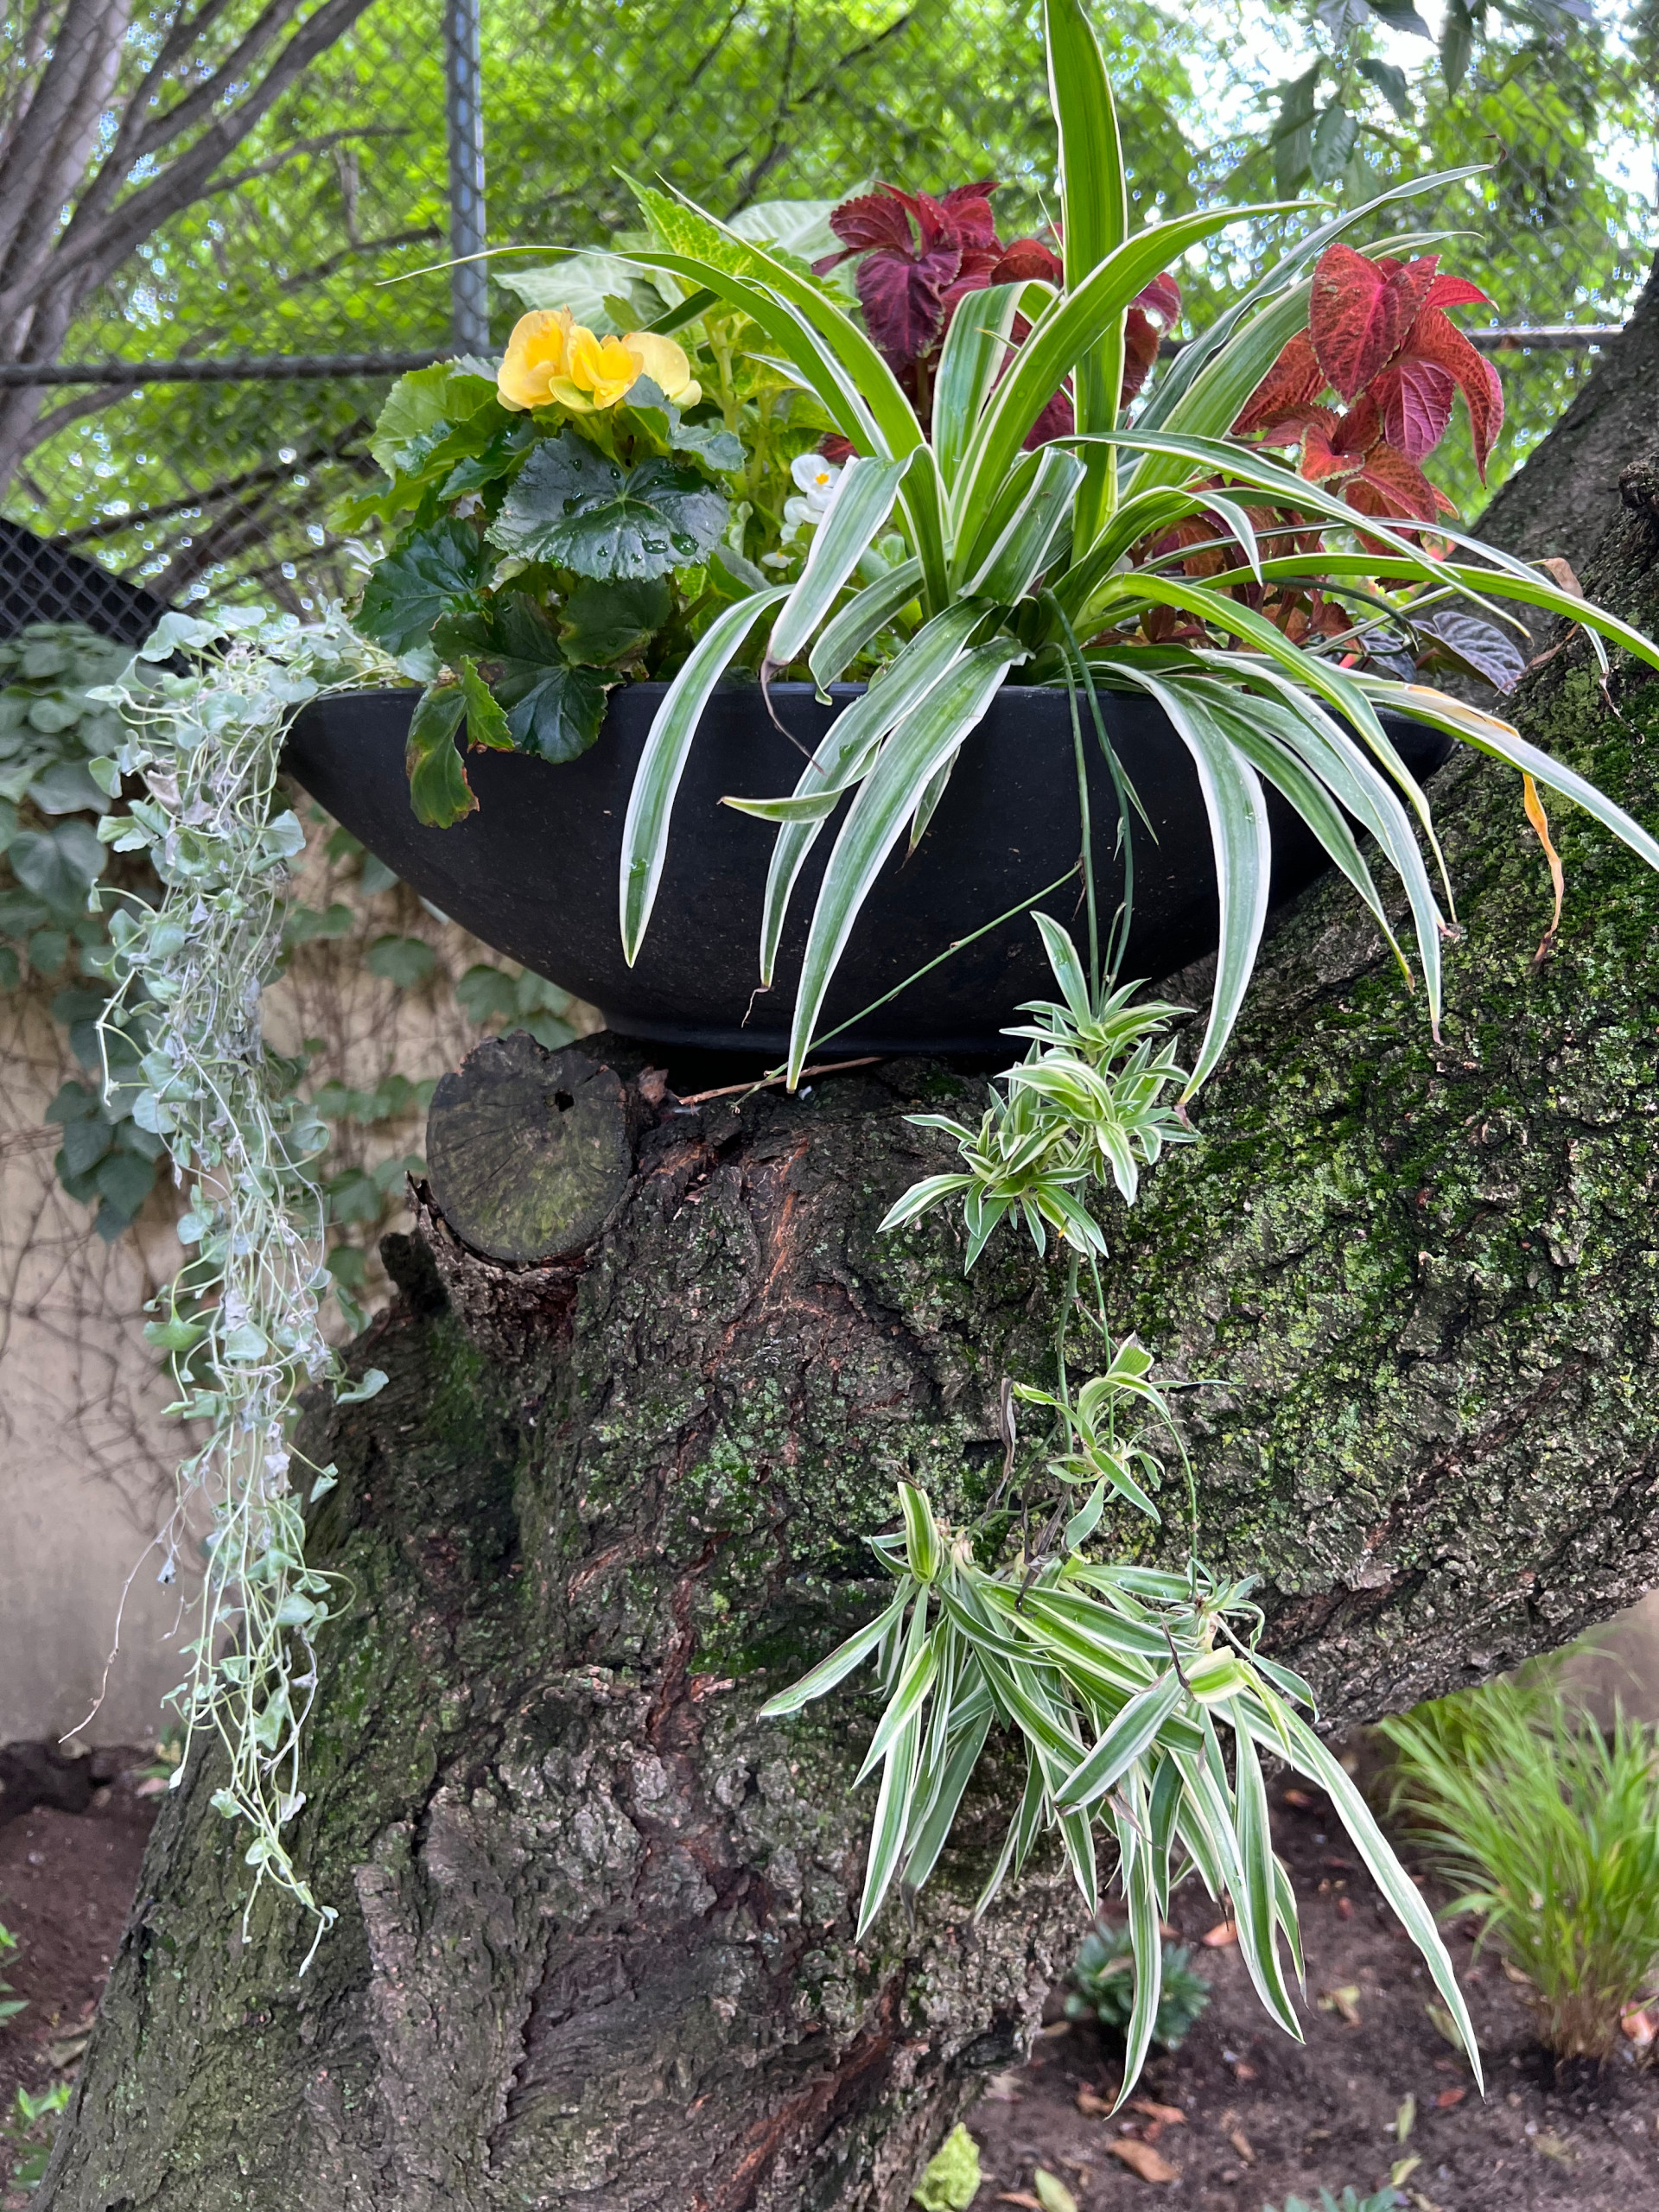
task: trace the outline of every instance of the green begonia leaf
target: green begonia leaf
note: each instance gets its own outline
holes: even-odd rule
[[[537,440],[536,425],[525,416],[493,429],[485,442],[454,461],[440,486],[439,497],[445,501],[456,499],[512,474]]]
[[[715,470],[734,471],[742,467],[745,454],[740,439],[717,424],[694,424],[684,423],[678,407],[668,399],[653,380],[641,376],[630,389],[625,403],[626,415],[637,422],[654,439],[671,451],[692,454]]]
[[[541,663],[505,660],[494,688],[507,712],[507,724],[517,748],[556,765],[577,759],[597,741],[604,715],[608,678],[601,671],[558,661]]]
[[[455,427],[496,403],[493,382],[446,363],[405,373],[394,384],[381,410],[369,450],[389,477],[420,474]]]
[[[448,519],[403,537],[371,575],[354,621],[360,632],[393,653],[409,652],[427,643],[438,618],[476,600],[491,567],[487,549],[466,523]]]
[[[459,685],[433,685],[423,694],[412,717],[406,749],[406,764],[412,807],[419,820],[431,826],[449,827],[477,807],[454,740],[466,708]]]
[[[503,709],[471,657],[463,657],[461,664],[461,687],[465,709],[468,744],[476,747],[511,751],[515,742]]]
[[[728,520],[728,501],[696,471],[655,456],[626,471],[569,431],[542,442],[527,461],[489,535],[506,552],[573,569],[580,575],[604,581],[658,577],[702,558],[720,537]]]
[[[668,620],[672,600],[667,585],[658,579],[628,582],[585,582],[569,595],[561,610],[560,636],[563,652],[570,661],[596,667],[626,659],[639,651]]]

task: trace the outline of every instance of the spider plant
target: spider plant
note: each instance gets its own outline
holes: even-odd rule
[[[1239,429],[1287,380],[1343,233],[1388,204],[1475,173],[1463,169],[1404,186],[1314,227],[1183,353],[1131,423],[1122,410],[1126,322],[1139,296],[1187,251],[1241,220],[1284,207],[1217,207],[1134,230],[1108,73],[1081,0],[1046,0],[1050,99],[1058,131],[1062,278],[989,285],[961,304],[938,353],[927,428],[888,359],[842,302],[797,263],[746,239],[684,198],[636,187],[656,243],[629,256],[690,289],[677,321],[717,301],[748,316],[773,356],[818,399],[851,450],[799,577],[728,605],[698,639],[669,688],[642,756],[626,819],[620,890],[625,952],[638,957],[664,862],[674,797],[708,697],[764,617],[770,617],[761,679],[800,663],[824,687],[911,607],[919,613],[865,694],[838,715],[789,795],[729,801],[777,828],[760,945],[760,982],[772,983],[788,906],[810,849],[850,791],[811,917],[795,1003],[788,1071],[799,1077],[837,963],[875,877],[906,830],[919,836],[963,747],[1008,678],[1071,684],[1110,758],[1101,689],[1141,691],[1157,702],[1196,770],[1208,814],[1219,890],[1220,947],[1211,1008],[1184,1096],[1190,1096],[1221,1058],[1253,969],[1267,909],[1271,855],[1264,784],[1275,786],[1364,898],[1412,981],[1370,870],[1378,858],[1404,885],[1430,1020],[1441,1006],[1440,938],[1452,908],[1427,800],[1401,761],[1378,712],[1391,709],[1441,729],[1584,807],[1656,867],[1659,842],[1594,787],[1494,715],[1355,661],[1378,630],[1410,635],[1459,602],[1502,620],[1506,601],[1554,613],[1659,666],[1659,651],[1640,633],[1522,562],[1437,523],[1438,548],[1422,540],[1437,504],[1414,467],[1368,483],[1363,500],[1332,489],[1357,410],[1307,433],[1299,467]],[[1399,308],[1427,304],[1445,326],[1440,359],[1391,395],[1405,455],[1423,441],[1416,401],[1462,382],[1479,448],[1490,434],[1491,399],[1446,348],[1473,352],[1428,297],[1433,278],[1435,232],[1336,255],[1344,397],[1400,356]],[[1330,596],[1347,617],[1335,636],[1294,640],[1261,603],[1290,589]],[[1038,419],[1062,391],[1071,395],[1073,430],[1027,450]],[[1194,541],[1221,555],[1218,573],[1193,574]],[[1461,280],[1440,277],[1437,300],[1478,298]],[[1376,840],[1371,861],[1354,840],[1356,821]]]

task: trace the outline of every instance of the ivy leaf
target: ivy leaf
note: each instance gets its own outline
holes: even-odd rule
[[[418,819],[429,826],[449,827],[478,806],[454,741],[465,711],[465,701],[459,685],[429,685],[417,703],[410,728],[405,761],[412,807]]]
[[[486,545],[466,523],[450,518],[403,537],[373,570],[353,622],[362,634],[394,654],[410,652],[428,643],[437,620],[476,601],[491,566]]]
[[[636,653],[668,620],[671,603],[668,586],[658,579],[613,582],[585,582],[569,595],[561,611],[560,638],[564,658],[579,664],[595,666],[624,660]]]
[[[512,751],[514,742],[505,714],[471,657],[463,657],[461,664],[461,690],[465,709],[468,743],[474,747]]]
[[[568,430],[537,447],[522,470],[489,534],[493,543],[510,554],[575,569],[578,574],[601,581],[654,578],[701,559],[719,537],[728,522],[728,503],[698,473],[658,456],[626,471]]]
[[[41,812],[54,816],[85,811],[102,813],[107,808],[105,796],[93,781],[83,762],[65,760],[55,763],[33,779],[27,794]]]
[[[435,970],[436,957],[431,946],[420,938],[397,935],[385,935],[373,941],[364,957],[370,972],[405,989],[413,989],[428,982]]]
[[[454,995],[471,1022],[480,1026],[493,1018],[509,1018],[516,1009],[515,979],[499,969],[481,963],[467,969],[454,984]]]
[[[88,890],[103,872],[106,854],[91,824],[72,816],[49,830],[21,832],[12,842],[8,857],[18,881],[61,918],[76,918],[85,910]]]
[[[66,1174],[78,1177],[88,1174],[111,1148],[114,1133],[111,1125],[101,1116],[76,1120],[64,1123],[60,1158]]]
[[[1407,77],[1403,69],[1374,56],[1361,57],[1357,63],[1358,71],[1380,91],[1398,119],[1408,123],[1411,120],[1412,106]]]
[[[99,1193],[113,1212],[122,1217],[122,1225],[131,1222],[155,1186],[156,1171],[154,1162],[124,1150],[112,1152],[99,1164],[94,1179]]]
[[[1335,101],[1321,112],[1313,135],[1310,158],[1310,171],[1316,184],[1331,183],[1341,175],[1356,148],[1358,136],[1358,122]]]

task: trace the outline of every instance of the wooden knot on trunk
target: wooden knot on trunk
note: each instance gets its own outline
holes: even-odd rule
[[[428,1118],[428,1179],[435,1209],[461,1243],[491,1259],[517,1266],[541,1265],[576,1256],[593,1242],[630,1182],[640,1107],[636,1086],[626,1085],[614,1069],[574,1048],[550,1052],[524,1032],[485,1041],[437,1084]]]

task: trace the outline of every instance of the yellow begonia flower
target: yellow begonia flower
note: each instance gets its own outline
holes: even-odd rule
[[[517,412],[531,410],[552,404],[551,380],[564,374],[574,331],[571,311],[568,308],[535,310],[523,315],[514,326],[498,372],[498,396],[502,406]]]
[[[550,381],[550,391],[562,404],[576,413],[602,410],[615,406],[642,372],[639,359],[616,337],[596,338],[594,333],[582,326],[572,327],[565,372]]]
[[[684,409],[695,405],[701,397],[700,385],[691,377],[689,359],[681,346],[671,339],[653,332],[639,331],[627,333],[621,342],[640,363],[640,372],[655,383],[671,402]]]
[[[696,404],[702,395],[683,349],[670,339],[647,331],[599,339],[589,328],[575,323],[569,307],[529,312],[515,324],[498,373],[498,397],[506,408],[520,412],[556,404],[579,414],[613,408],[643,374],[657,384],[668,399],[683,408]]]

